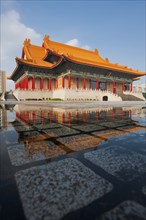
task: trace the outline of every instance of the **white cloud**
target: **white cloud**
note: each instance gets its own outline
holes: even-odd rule
[[[79,40],[75,38],[75,39],[70,40],[67,42],[65,43],[68,45],[72,46],[79,47]]]
[[[91,49],[91,47],[87,45],[81,46],[81,45],[78,39],[74,38],[75,39],[70,40],[67,42],[65,43],[68,45],[78,47],[89,50]]]
[[[83,45],[85,46],[81,47],[87,50],[91,50],[91,47],[88,45]]]
[[[20,14],[17,11],[13,10],[9,10],[11,11],[7,11],[1,15],[1,43],[0,41],[1,47],[1,57],[0,55],[1,63],[1,69],[5,70],[7,75],[10,75],[16,66],[15,59],[16,56],[21,57],[21,51],[25,38],[30,38],[32,43],[35,44],[41,45],[42,38],[40,34],[38,33],[33,29],[27,26],[21,22]],[[12,83],[8,82],[8,89],[12,88]]]

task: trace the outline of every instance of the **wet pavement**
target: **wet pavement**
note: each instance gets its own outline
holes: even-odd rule
[[[14,105],[0,105],[0,111],[1,115],[0,122],[0,172],[1,176],[0,189],[0,219],[5,220],[57,220],[61,219],[66,220],[70,219],[101,220],[146,220],[146,108],[143,106],[135,106],[117,107],[109,106],[86,108],[77,107],[69,108],[30,105],[20,104]]]

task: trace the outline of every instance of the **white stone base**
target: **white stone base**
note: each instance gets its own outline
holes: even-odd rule
[[[51,99],[52,97],[52,91],[44,90],[40,91],[42,90],[20,90],[18,89],[13,91],[13,95],[15,96],[17,100],[42,100]]]
[[[41,100],[54,99],[56,98],[64,100],[74,100],[74,101],[78,100],[82,101],[83,100],[92,100],[103,101],[103,97],[106,96],[108,101],[122,101],[121,97],[109,91],[96,90],[88,89],[85,90],[81,89],[59,89],[50,91],[46,90],[17,90],[13,91],[14,96],[18,99],[16,100],[29,100],[33,99],[34,100]]]

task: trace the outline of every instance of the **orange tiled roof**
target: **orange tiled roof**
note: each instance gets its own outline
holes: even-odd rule
[[[44,56],[45,58],[46,52],[45,48],[38,46],[32,45],[31,46],[30,41],[31,40],[27,39],[24,41],[24,45],[23,49],[24,53],[24,57],[20,59],[21,58],[16,58],[16,60],[21,61],[23,63],[25,63],[29,65],[44,67],[51,67],[52,65],[52,64],[43,60]]]
[[[81,64],[85,64],[90,66],[99,67],[106,69],[114,70],[129,73],[138,76],[146,75],[146,73],[144,72],[139,72],[138,70],[134,70],[131,68],[126,67],[118,64],[113,64],[109,62],[107,58],[103,59],[99,54],[97,48],[93,51],[91,51],[79,48],[64,44],[56,42],[50,40],[49,36],[45,35],[42,48],[41,46],[32,45],[29,38],[24,41],[23,52],[22,58],[16,58],[16,61],[25,64],[32,66],[46,68],[51,69],[58,65],[62,61],[63,57],[73,62]],[[51,63],[47,61],[44,60],[47,56],[49,51],[59,56],[60,58],[58,62],[54,64]],[[15,72],[18,67],[19,66],[17,66],[10,77],[11,78]]]
[[[145,75],[146,73],[144,72],[139,72],[138,70],[134,70],[131,68],[126,67],[128,66],[124,66],[117,64],[113,64],[109,62],[108,58],[103,59],[99,54],[97,49],[96,49],[93,51],[86,50],[81,48],[79,48],[64,44],[52,41],[51,41],[49,36],[45,35],[44,38],[43,44],[45,48],[46,49],[51,51],[59,55],[61,55],[68,59],[68,60],[82,64],[85,64],[93,66],[105,68],[110,69],[108,68],[115,70],[124,72],[129,73],[133,73],[137,75]]]

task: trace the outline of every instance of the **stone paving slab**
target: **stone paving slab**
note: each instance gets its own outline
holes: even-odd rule
[[[5,131],[4,135],[6,140],[6,145],[8,145],[17,144],[18,142],[18,140],[19,136],[17,132],[13,130],[9,130],[8,132],[7,130],[7,134]]]
[[[113,187],[112,184],[107,181],[94,173],[94,172],[75,159],[65,159],[58,162],[53,162],[49,164],[44,165],[31,168],[17,172],[15,176],[19,192],[27,220],[58,220],[70,212],[76,210],[85,206],[89,204],[93,201],[101,197],[111,191]]]
[[[143,185],[142,191],[145,196],[146,194],[146,184],[144,187]]]
[[[38,135],[39,133],[39,132],[35,130],[33,131],[28,131],[24,132],[24,136],[27,137],[35,135]]]
[[[18,132],[23,132],[33,130],[35,129],[31,126],[25,126],[25,127],[21,125],[17,125],[19,126],[15,126],[15,128],[17,131]]]
[[[18,144],[13,146],[9,146],[7,147],[9,156],[11,161],[12,165],[17,166],[23,165],[28,163],[41,160],[48,159],[65,154],[67,153],[52,142],[49,141],[45,142],[40,141],[42,142],[37,141],[39,142],[33,142],[26,145],[22,144]]]
[[[107,147],[103,149],[98,149],[98,150],[86,153],[84,155],[85,158],[90,161],[94,164],[101,167],[102,168],[106,171],[114,176],[120,180],[125,181],[130,181],[137,177],[138,175],[142,175],[146,170],[146,156],[135,152],[129,151],[126,149],[120,146],[110,146],[112,147]]]
[[[115,139],[116,137],[119,141],[120,138],[121,140],[126,139],[125,136],[125,132],[113,129],[109,129],[111,128],[108,129],[103,131],[98,131],[91,133],[96,136],[101,136],[99,137],[109,139],[110,138],[111,139]]]
[[[88,124],[86,125],[79,125],[73,126],[71,127],[82,131],[89,132],[87,131],[101,130],[105,128],[101,126],[96,124]]]
[[[134,201],[131,201],[127,200],[120,204],[116,207],[110,211],[105,213],[96,220],[145,220],[146,218],[146,208],[140,204]]]
[[[39,129],[44,129],[55,128],[58,127],[56,128],[60,127],[61,129],[61,125],[60,125],[57,123],[47,123],[45,124],[36,124],[35,127]]]
[[[47,134],[47,133],[53,137],[57,137],[69,135],[77,134],[80,132],[78,131],[77,131],[68,127],[63,127],[59,128],[55,128],[51,129],[51,132],[50,129],[46,129],[42,131]]]
[[[100,138],[99,138],[92,136],[84,134],[82,134],[80,135],[72,136],[68,137],[58,138],[59,143],[60,142],[69,148],[75,151],[83,150],[86,149],[90,148],[97,147],[99,143],[101,143],[103,140]]]

